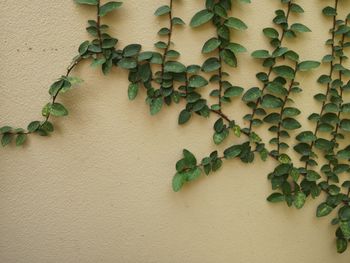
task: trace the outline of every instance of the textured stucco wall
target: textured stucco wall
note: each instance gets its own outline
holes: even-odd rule
[[[176,194],[170,191],[175,162],[179,159],[182,148],[191,148],[199,157],[209,153],[214,146],[211,140],[213,119],[207,120],[197,118],[184,128],[177,125],[177,115],[182,105],[164,111],[155,117],[150,117],[142,96],[130,104],[126,94],[126,72],[114,70],[107,78],[87,65],[82,65],[74,74],[84,78],[84,84],[62,98],[72,114],[68,117],[55,121],[59,128],[50,139],[33,137],[23,149],[12,147],[0,151],[0,262],[71,263],[121,262],[142,263],[198,263],[303,262],[316,263],[349,262],[349,252],[344,255],[336,255],[333,238],[334,228],[329,225],[330,218],[316,219],[314,215],[317,202],[309,202],[301,211],[267,203],[265,199],[271,189],[265,175],[274,167],[273,161],[247,166],[235,161],[226,163],[223,169],[215,175],[201,179]],[[0,124],[26,125],[28,121],[39,118],[41,106],[48,100],[47,86],[65,70],[80,43],[88,37],[84,30],[87,19],[94,17],[92,9],[79,7],[70,0],[20,0],[0,0],[0,22],[1,26],[0,45],[1,62],[0,69]],[[162,24],[153,15],[154,10],[167,0],[125,0],[124,7],[108,20],[114,34],[119,37],[121,46],[134,42],[143,44],[149,50],[157,39],[156,33]],[[252,5],[240,5],[235,11],[250,27],[246,33],[236,33],[235,37],[251,51],[268,46],[261,33],[262,28],[269,25],[279,0],[254,0]],[[299,51],[304,59],[320,59],[326,51],[323,44],[330,24],[320,15],[323,5],[334,1],[304,0],[300,2],[307,11],[301,18],[314,32],[303,36],[293,47]],[[187,27],[176,32],[174,39],[185,63],[203,61],[200,52],[202,43],[214,33],[210,27],[194,31]],[[247,88],[256,84],[254,75],[261,68],[247,53],[239,57],[242,66],[233,73],[232,81]],[[317,73],[303,77],[305,94],[297,99],[297,104],[304,109],[303,120],[316,105],[311,98],[319,87],[315,83],[316,77],[327,69],[321,69]],[[202,0],[183,1],[176,5],[176,13],[188,21],[203,4]],[[228,109],[232,116],[241,116],[241,106]],[[344,4],[342,10],[350,10],[350,3]]]

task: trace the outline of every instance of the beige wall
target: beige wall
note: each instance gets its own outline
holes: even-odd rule
[[[179,159],[182,148],[189,148],[199,156],[203,156],[215,148],[211,140],[214,118],[207,120],[197,118],[184,128],[177,125],[177,115],[182,105],[173,107],[154,117],[150,117],[142,95],[133,103],[128,101],[126,91],[126,72],[115,70],[107,78],[87,65],[82,65],[74,74],[84,78],[85,83],[61,99],[72,112],[69,117],[55,121],[59,127],[52,138],[38,138],[34,136],[23,149],[9,148],[0,152],[0,262],[8,263],[21,262],[94,263],[98,262],[165,263],[250,263],[301,262],[316,263],[349,262],[349,252],[342,255],[336,255],[334,241],[334,228],[329,225],[330,218],[315,219],[315,207],[324,197],[315,202],[309,202],[301,211],[267,203],[265,199],[271,189],[265,175],[276,165],[271,161],[248,166],[236,161],[228,162],[218,174],[199,180],[176,194],[171,191],[171,183],[175,162]],[[0,73],[0,124],[24,125],[40,116],[40,108],[48,100],[47,86],[65,70],[77,47],[88,36],[84,31],[86,20],[95,16],[91,9],[78,7],[70,0],[24,0],[18,1],[0,0],[0,22],[1,26],[0,47],[1,60]],[[162,24],[152,15],[154,10],[167,0],[126,0],[123,8],[109,21],[122,46],[134,42],[143,44],[149,50],[157,39],[156,33]],[[330,23],[319,14],[323,6],[334,1],[305,0],[300,2],[307,12],[300,19],[314,31],[300,38],[300,43],[292,45],[306,59],[319,59],[326,53],[324,43]],[[235,11],[250,27],[247,33],[234,34],[251,51],[268,46],[261,34],[262,28],[269,25],[279,0],[256,0],[250,5],[240,5]],[[203,58],[200,53],[202,43],[214,33],[210,27],[194,31],[187,27],[176,32],[174,39],[185,63],[201,62]],[[242,66],[233,73],[232,81],[247,88],[255,84],[255,74],[261,67],[246,54],[239,57]],[[297,98],[297,104],[304,109],[304,120],[316,105],[311,97],[320,87],[314,84],[318,75],[326,71],[325,67],[313,75],[303,75],[304,96]],[[176,13],[188,22],[193,14],[203,5],[203,1],[183,1],[176,5]],[[242,104],[226,110],[240,119]]]

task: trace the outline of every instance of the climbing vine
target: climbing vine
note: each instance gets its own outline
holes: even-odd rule
[[[140,89],[146,89],[146,102],[149,106],[151,115],[155,115],[165,107],[175,103],[183,102],[184,107],[179,114],[178,125],[188,124],[195,116],[216,118],[212,140],[216,146],[228,141],[232,145],[222,152],[214,150],[200,161],[188,150],[183,150],[183,156],[176,164],[176,172],[172,182],[173,190],[177,192],[187,183],[195,180],[203,174],[208,175],[219,170],[226,160],[238,159],[244,163],[253,163],[257,156],[265,161],[270,157],[275,163],[275,167],[267,176],[271,183],[273,192],[266,199],[272,203],[283,202],[300,210],[307,200],[322,195],[327,198],[317,207],[316,217],[326,216],[336,210],[338,215],[330,222],[336,226],[336,243],[338,252],[343,253],[347,248],[350,237],[350,180],[346,179],[350,172],[350,147],[347,138],[350,127],[350,103],[346,101],[346,94],[350,89],[350,70],[346,68],[346,49],[350,47],[350,14],[345,17],[339,15],[339,0],[329,0],[334,5],[325,7],[322,12],[331,25],[330,38],[325,42],[330,51],[321,60],[330,70],[322,75],[314,86],[325,87],[313,97],[320,103],[320,109],[307,118],[316,126],[313,131],[303,130],[300,121],[301,110],[293,103],[302,95],[303,87],[302,78],[311,70],[317,70],[321,62],[299,58],[298,50],[292,50],[288,40],[302,41],[299,35],[310,32],[310,28],[297,21],[304,11],[300,0],[281,0],[270,27],[264,28],[262,33],[271,46],[269,50],[262,49],[251,52],[252,58],[261,63],[261,71],[256,73],[257,87],[243,88],[230,82],[229,77],[239,64],[240,53],[247,52],[246,48],[234,39],[236,32],[248,30],[246,23],[237,17],[236,5],[247,4],[251,0],[205,0],[202,9],[195,13],[189,24],[194,30],[205,25],[213,27],[215,34],[208,37],[201,49],[204,59],[201,65],[186,65],[180,62],[180,53],[176,50],[173,35],[186,24],[177,14],[175,6],[181,3],[176,0],[164,0],[164,4],[155,10],[154,15],[160,18],[163,25],[158,31],[159,41],[154,44],[155,50],[143,52],[141,44],[131,44],[119,49],[117,39],[108,34],[109,25],[103,24],[103,18],[122,6],[122,2],[112,1],[103,3],[99,0],[75,0],[76,4],[88,5],[96,10],[95,20],[89,20],[87,30],[92,39],[83,42],[64,75],[60,76],[49,88],[50,101],[41,110],[42,119],[30,122],[26,128],[4,126],[0,128],[2,146],[9,145],[13,140],[18,147],[25,143],[29,135],[49,136],[54,130],[53,118],[67,116],[69,111],[59,100],[60,94],[68,92],[83,80],[73,75],[74,69],[83,62],[90,61],[92,67],[101,69],[106,76],[114,66],[128,71],[128,98],[133,101],[138,95]],[[249,111],[243,118],[243,122],[230,118],[226,110],[238,104],[240,99],[245,103]],[[265,143],[259,133],[267,128],[271,139]],[[202,95],[202,90],[212,88],[209,99]],[[293,160],[292,149],[300,156],[300,160]],[[230,142],[231,138],[239,138],[240,143]]]

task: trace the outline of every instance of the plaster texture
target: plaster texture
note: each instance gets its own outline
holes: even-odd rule
[[[272,205],[264,201],[271,190],[266,176],[276,164],[271,161],[245,165],[237,161],[227,162],[221,171],[210,177],[205,177],[187,186],[179,193],[172,193],[171,184],[175,162],[179,159],[183,148],[191,149],[197,156],[204,156],[215,147],[211,139],[214,117],[208,120],[196,118],[184,127],[177,126],[177,116],[183,105],[165,109],[154,118],[149,115],[143,92],[133,103],[127,100],[127,72],[114,69],[111,75],[105,77],[98,71],[85,64],[74,70],[74,75],[81,76],[85,83],[60,99],[70,109],[70,117],[54,120],[58,128],[51,138],[32,137],[23,149],[12,147],[0,151],[0,262],[7,263],[117,263],[278,263],[334,263],[349,263],[349,252],[339,256],[335,251],[334,228],[329,224],[330,218],[316,219],[315,210],[323,196],[316,201],[309,201],[300,212],[282,205]],[[0,125],[22,126],[40,117],[41,107],[48,101],[47,89],[51,82],[64,73],[79,44],[89,37],[84,29],[88,19],[94,18],[95,13],[91,8],[78,6],[71,0],[20,0],[0,0],[0,52],[1,56],[0,75]],[[125,0],[124,7],[105,20],[111,27],[112,34],[118,36],[120,47],[132,43],[142,43],[145,50],[150,50],[158,39],[156,33],[166,22],[153,16],[154,10],[168,1],[159,0],[145,1]],[[308,25],[313,31],[300,37],[298,42],[291,41],[290,45],[301,54],[302,59],[319,60],[327,51],[323,43],[327,39],[330,22],[321,15],[322,8],[333,1],[306,0],[298,1],[306,11],[298,20]],[[271,24],[274,10],[280,6],[278,0],[253,0],[252,4],[235,7],[234,14],[248,23],[249,31],[234,33],[235,42],[242,43],[251,51],[270,47],[260,31]],[[174,41],[184,63],[201,63],[204,58],[200,52],[203,43],[215,32],[208,26],[197,30],[186,27],[175,32]],[[311,98],[321,87],[316,84],[317,77],[329,70],[323,66],[316,73],[301,76],[304,93],[294,100],[303,111],[301,118],[306,128],[310,125],[306,120],[307,116],[320,106]],[[262,67],[247,54],[239,55],[240,67],[232,72],[231,81],[246,88],[256,85],[255,75]],[[182,1],[175,3],[175,14],[189,22],[193,14],[203,6],[203,1]],[[247,107],[236,101],[236,106],[226,109],[230,116],[240,119]],[[350,3],[341,0],[343,14],[350,10]],[[265,137],[269,135],[267,131],[261,130]]]

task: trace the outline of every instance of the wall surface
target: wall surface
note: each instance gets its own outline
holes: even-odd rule
[[[127,72],[114,69],[111,75],[105,77],[98,71],[85,64],[73,72],[85,80],[84,84],[63,96],[62,100],[70,110],[70,117],[55,120],[58,129],[51,138],[32,137],[23,149],[12,147],[0,151],[0,262],[13,263],[77,263],[115,262],[146,263],[226,263],[305,262],[314,263],[349,262],[349,252],[339,256],[335,250],[334,229],[329,223],[330,218],[316,219],[315,208],[322,198],[315,202],[309,201],[301,211],[287,208],[284,204],[272,205],[264,201],[271,190],[266,175],[276,164],[272,161],[247,166],[237,161],[227,162],[220,172],[210,177],[202,178],[175,194],[171,189],[171,180],[174,173],[174,164],[181,156],[182,148],[189,148],[198,156],[204,156],[215,147],[211,139],[214,118],[207,120],[197,117],[184,127],[177,126],[177,116],[183,105],[168,108],[155,117],[150,116],[142,94],[133,102],[127,101]],[[70,0],[20,0],[0,0],[0,22],[1,26],[0,45],[1,62],[0,69],[0,125],[24,126],[30,121],[40,117],[40,109],[48,99],[47,86],[64,72],[79,44],[88,37],[84,29],[87,20],[95,17],[92,8],[79,7]],[[154,9],[168,2],[164,0],[125,0],[124,7],[105,21],[112,25],[112,34],[118,36],[121,47],[131,43],[142,43],[146,51],[158,40],[156,32],[166,22],[153,16]],[[306,12],[299,19],[314,31],[302,36],[297,43],[290,42],[294,49],[299,51],[303,59],[320,59],[327,51],[323,43],[328,37],[329,20],[324,19],[321,14],[322,7],[334,1],[299,0]],[[251,5],[237,4],[234,13],[248,23],[249,29],[246,33],[235,33],[236,42],[242,43],[251,51],[269,47],[260,30],[272,24],[273,10],[279,7],[278,0],[254,0]],[[177,30],[174,39],[177,50],[181,51],[183,63],[201,63],[204,58],[200,53],[202,43],[214,34],[210,26],[195,31],[187,27]],[[262,67],[247,54],[239,55],[240,68],[232,72],[231,81],[246,88],[256,85],[255,75]],[[295,103],[304,110],[303,121],[316,105],[311,96],[321,87],[314,82],[321,73],[328,72],[325,67],[312,74],[302,76],[304,95],[297,98]],[[193,14],[203,6],[203,0],[182,1],[176,1],[175,13],[188,22]],[[237,102],[236,107],[226,109],[231,116],[240,119],[246,106]],[[342,1],[342,11],[350,10],[349,1]],[[304,120],[305,127],[311,124]]]

